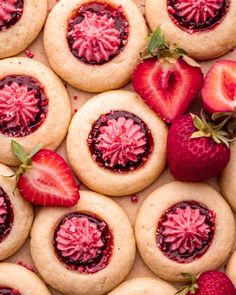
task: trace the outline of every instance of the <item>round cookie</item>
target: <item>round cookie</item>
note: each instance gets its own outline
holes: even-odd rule
[[[143,189],[152,183],[161,173],[165,166],[166,158],[166,146],[167,128],[161,119],[139,98],[137,94],[129,91],[121,90],[117,90],[100,94],[94,97],[84,104],[74,116],[70,126],[67,141],[67,151],[69,160],[73,170],[80,180],[93,190],[111,196],[122,196],[134,193]]]
[[[109,295],[124,295],[122,294],[129,295],[144,295],[142,294],[149,295],[154,295],[158,294],[165,295],[175,295],[178,290],[174,288],[174,287],[158,278],[155,279],[146,277],[139,277],[141,278],[136,278],[125,282],[123,283],[108,294]]]
[[[15,173],[11,169],[4,165],[0,163],[0,261],[14,254],[23,245],[29,234],[33,220],[33,209],[30,203],[29,203],[23,199],[17,189],[13,195],[16,182],[15,177],[6,177],[11,176]]]
[[[179,282],[187,280],[181,274],[186,272],[196,276],[201,272],[218,268],[224,263],[233,247],[235,239],[235,224],[234,217],[229,207],[219,193],[211,187],[205,184],[173,182],[161,187],[152,192],[143,203],[139,211],[136,221],[135,228],[135,232],[138,248],[143,259],[149,268],[156,274],[167,281]]]
[[[230,258],[226,267],[226,273],[229,277],[235,286],[236,286],[236,252],[235,250],[233,254]]]
[[[0,58],[10,57],[17,54],[27,48],[37,36],[40,32],[42,28],[46,18],[47,12],[47,0],[5,0],[0,2],[0,45],[1,43],[0,52]]]
[[[42,143],[45,148],[56,149],[61,143],[67,132],[71,117],[71,108],[69,96],[63,84],[57,76],[46,66],[36,61],[26,58],[11,58],[0,61],[0,158],[0,162],[13,166],[19,163],[11,150],[11,140],[13,139],[20,143],[28,153],[36,146]]]
[[[51,295],[51,294],[42,281],[31,271],[22,266],[10,263],[0,263],[0,294],[13,295]]]
[[[146,16],[150,27],[153,31],[160,26],[163,34],[164,34],[167,41],[175,44],[187,51],[190,56],[198,60],[202,60],[211,59],[222,55],[232,49],[236,44],[236,29],[235,25],[236,19],[236,2],[228,0],[218,0],[214,2],[209,0],[203,1],[199,0],[195,1],[169,0],[157,1],[159,0],[146,0]]]
[[[83,295],[92,294],[97,295],[101,295],[106,293],[121,283],[128,274],[133,264],[135,256],[135,243],[133,231],[129,220],[125,213],[115,202],[108,198],[90,191],[80,191],[81,198],[76,206],[68,209],[56,208],[45,208],[41,210],[35,220],[32,230],[30,247],[33,260],[40,274],[47,283],[64,294]]]
[[[147,43],[147,28],[144,19],[136,5],[130,0],[100,0],[96,1],[86,0],[61,0],[52,10],[47,20],[44,33],[44,43],[46,54],[51,65],[57,74],[70,84],[79,89],[90,92],[101,92],[122,87],[123,85],[127,84],[135,67],[139,61],[139,52],[141,52]]]
[[[234,140],[230,145],[231,155],[230,161],[229,162],[227,166],[223,172],[219,180],[219,184],[220,188],[222,194],[229,204],[235,213],[236,211],[236,185],[234,180],[235,176],[236,162],[236,145]]]

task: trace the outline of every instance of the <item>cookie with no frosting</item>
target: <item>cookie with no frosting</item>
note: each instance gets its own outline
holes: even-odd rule
[[[166,160],[166,149],[167,127],[159,117],[139,98],[137,94],[129,91],[121,90],[117,90],[100,94],[92,98],[81,107],[72,119],[67,139],[67,153],[71,166],[78,178],[90,188],[100,193],[112,196],[123,196],[137,192],[145,188],[158,178],[165,166]]]
[[[90,191],[80,191],[81,198],[77,205],[71,208],[45,208],[40,211],[36,218],[32,228],[30,248],[32,257],[37,269],[46,282],[51,286],[64,294],[72,295],[101,295],[106,293],[121,283],[128,274],[132,267],[135,256],[135,243],[133,231],[129,220],[127,216],[120,206],[109,198]]]
[[[17,54],[27,48],[37,36],[41,30],[45,21],[47,13],[47,0],[2,0],[0,3],[0,58],[10,57]]]
[[[123,283],[108,294],[109,295],[145,295],[154,295],[158,294],[165,295],[175,295],[178,290],[169,284],[157,278],[156,279],[152,278],[144,277],[139,277],[141,278],[136,278],[125,282]]]
[[[143,17],[137,6],[130,0],[100,0],[96,1],[86,0],[61,0],[52,10],[46,22],[44,34],[44,43],[46,54],[51,65],[57,74],[70,84],[79,89],[90,92],[101,92],[107,90],[115,89],[127,84],[135,67],[139,61],[139,54],[143,49],[147,42],[147,28]]]
[[[18,161],[11,151],[11,140],[13,139],[20,143],[28,153],[36,146],[42,143],[47,148],[56,149],[61,143],[67,132],[71,117],[71,108],[69,96],[63,84],[53,71],[43,64],[28,58],[11,58],[0,61],[0,158],[0,162],[12,166],[17,165]]]
[[[187,280],[181,274],[186,272],[196,276],[201,272],[218,268],[224,263],[233,247],[235,239],[235,223],[233,214],[227,204],[219,193],[211,187],[205,184],[173,182],[161,187],[152,192],[143,203],[138,213],[135,228],[136,239],[139,251],[143,259],[149,268],[156,274],[167,281],[179,282]]]
[[[236,28],[235,24],[236,20],[236,2],[232,0],[218,0],[214,1],[208,0],[203,1],[201,0],[190,1],[186,0],[146,0],[146,17],[153,32],[159,25],[168,42],[175,43],[179,46],[187,51],[190,56],[198,60],[204,60],[214,58],[224,54],[233,48],[236,44]]]
[[[6,177],[11,176],[15,173],[11,169],[4,165],[0,163],[0,261],[14,254],[23,245],[29,234],[33,220],[33,208],[30,203],[29,203],[23,199],[17,189],[13,195],[16,182],[15,177]]]
[[[42,281],[31,271],[22,266],[10,263],[0,263],[0,294],[13,295],[51,295],[51,294]]]

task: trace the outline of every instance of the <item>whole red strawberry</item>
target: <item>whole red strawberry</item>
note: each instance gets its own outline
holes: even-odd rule
[[[196,279],[192,279],[192,285],[184,288],[184,289],[177,293],[177,294],[182,295],[193,295],[191,294],[200,295],[236,295],[236,290],[233,284],[229,278],[223,273],[219,271],[208,271],[203,273]]]
[[[203,81],[203,74],[198,64],[187,56],[185,51],[179,48],[175,45],[167,44],[159,28],[158,27],[151,37],[144,55],[144,59],[136,68],[132,77],[132,84],[134,89],[141,97],[149,107],[150,107],[167,122],[173,122],[175,119],[184,114],[189,105],[198,94],[201,88]]]
[[[207,121],[203,114],[201,118],[193,114],[189,114],[178,118],[169,129],[167,144],[167,157],[171,174],[179,181],[203,181],[220,174],[224,170],[230,159],[230,152],[227,135],[229,134],[221,129],[223,124],[216,126],[210,121]]]
[[[21,163],[20,169],[16,172],[17,187],[22,196],[28,201],[36,205],[69,207],[77,204],[80,197],[76,184],[71,171],[65,160],[60,155],[53,151],[48,149],[43,149],[39,146],[34,149],[28,156],[22,146],[12,139],[11,145],[13,153],[15,154]]]

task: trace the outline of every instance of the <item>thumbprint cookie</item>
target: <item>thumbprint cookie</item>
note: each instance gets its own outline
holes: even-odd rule
[[[136,220],[135,231],[138,248],[144,261],[151,270],[156,274],[167,281],[179,282],[187,280],[181,273],[190,273],[197,276],[201,272],[218,268],[224,263],[233,247],[235,239],[235,223],[233,214],[227,204],[219,193],[211,187],[205,184],[173,182],[165,185],[157,189],[150,194],[144,202],[141,207]]]
[[[84,104],[78,111],[73,118],[70,126],[67,141],[67,151],[69,160],[73,170],[80,180],[90,188],[100,193],[112,196],[122,196],[134,193],[143,189],[152,183],[161,173],[165,166],[166,158],[166,146],[167,130],[166,126],[160,118],[133,92],[122,90],[116,90],[103,93],[94,97]]]
[[[81,198],[77,205],[71,208],[45,208],[40,211],[35,220],[31,234],[31,242],[30,247],[33,260],[40,274],[47,283],[64,294],[72,295],[101,295],[106,293],[121,283],[128,274],[133,264],[135,256],[135,243],[133,231],[129,220],[127,216],[120,206],[109,198],[90,191],[80,191]]]
[[[14,193],[15,185],[15,177],[13,177],[14,172],[10,168],[0,163],[0,261],[14,254],[23,245],[29,234],[33,220],[33,209],[30,203],[29,203],[22,198],[17,189],[16,189]]]
[[[57,76],[46,66],[36,61],[26,58],[11,58],[0,61],[0,158],[0,162],[5,164],[14,166],[18,164],[17,160],[11,150],[11,141],[14,139],[21,144],[28,153],[36,146],[42,143],[45,148],[56,149],[61,143],[67,132],[71,117],[71,108],[69,96],[63,84]]]
[[[176,43],[179,46],[187,51],[190,56],[196,59],[201,60],[211,59],[224,54],[233,48],[236,44],[236,28],[235,24],[236,20],[236,2],[232,0],[190,0],[192,1],[186,0],[146,0],[146,15],[149,24],[153,32],[159,25],[168,42]]]
[[[88,0],[61,0],[53,9],[50,14],[46,23],[44,35],[44,45],[49,62],[56,73],[73,86],[84,91],[97,92],[119,88],[126,84],[130,79],[132,73],[139,60],[139,52],[143,50],[147,42],[147,28],[143,17],[137,6],[130,0],[98,0],[94,1]]]
[[[1,0],[0,3],[0,58],[10,57],[17,54],[27,48],[37,36],[41,30],[45,21],[47,13],[47,0]]]

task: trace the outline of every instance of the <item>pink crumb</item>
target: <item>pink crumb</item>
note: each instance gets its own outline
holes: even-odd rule
[[[137,204],[139,200],[139,197],[136,195],[132,195],[131,198],[131,202],[135,204]]]
[[[25,51],[25,55],[29,58],[33,58],[34,56],[35,55],[31,52],[30,48],[27,48]]]

